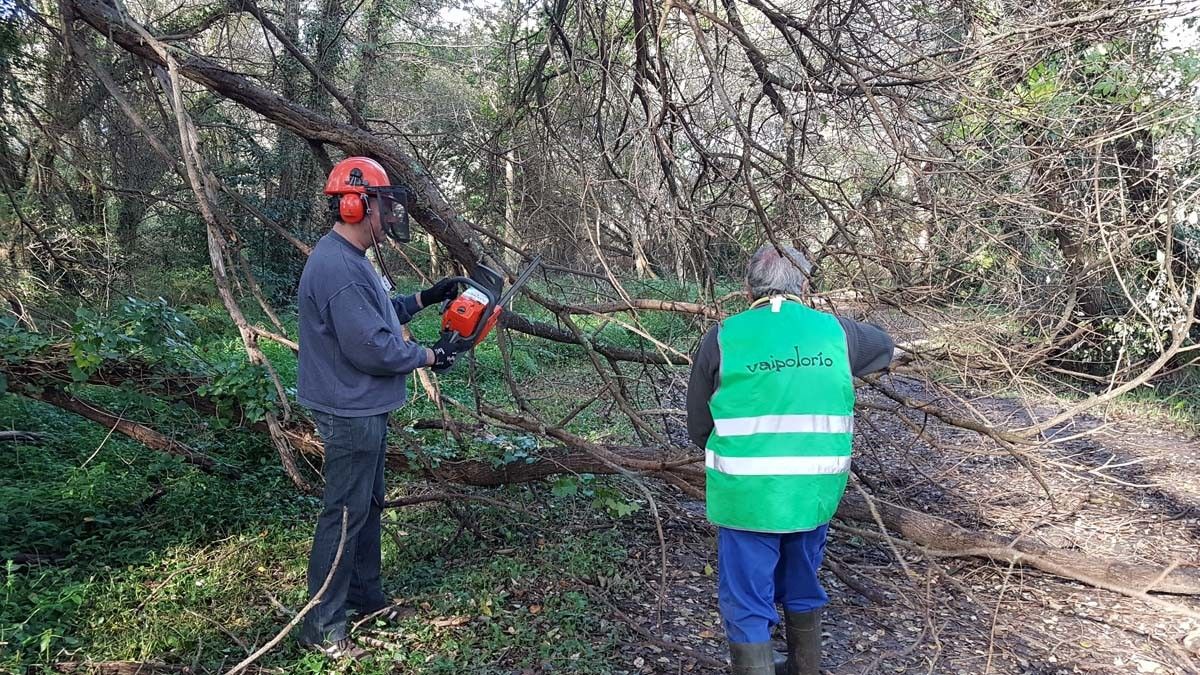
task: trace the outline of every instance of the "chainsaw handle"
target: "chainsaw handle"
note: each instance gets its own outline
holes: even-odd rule
[[[479,291],[488,298],[488,302],[484,310],[482,318],[477,324],[472,335],[459,337],[473,346],[486,326],[488,321],[498,305],[498,298],[495,292],[472,278],[460,276],[447,277],[447,280],[457,282],[473,288]],[[444,314],[453,300],[444,300],[440,312]]]
[[[456,276],[452,277],[446,277],[443,281],[451,281],[475,288],[489,297],[493,294],[478,282],[468,277]],[[444,313],[454,298],[443,300],[441,304],[440,312]]]

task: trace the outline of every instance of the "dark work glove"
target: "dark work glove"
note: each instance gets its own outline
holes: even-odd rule
[[[458,294],[458,282],[448,279],[442,279],[427,289],[420,291],[419,297],[422,307],[429,307],[441,302],[455,298]]]
[[[435,351],[439,347],[444,349],[448,352],[453,352],[455,355],[468,351],[475,345],[468,340],[462,338],[455,333],[448,333],[444,332],[434,346]]]
[[[444,334],[431,349],[435,356],[435,362],[432,366],[432,370],[439,373],[444,372],[452,367],[458,354],[469,350],[474,346],[470,341],[455,337],[451,334]]]
[[[442,346],[436,346],[430,349],[434,353],[435,359],[431,367],[432,371],[436,373],[442,373],[450,369],[454,364],[456,359],[457,353],[452,350]]]

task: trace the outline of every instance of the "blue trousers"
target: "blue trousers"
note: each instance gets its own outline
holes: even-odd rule
[[[346,537],[340,562],[320,602],[306,616],[299,639],[302,643],[315,644],[346,638],[346,609],[368,614],[389,604],[381,585],[381,512],[385,500],[384,467],[388,413],[352,419],[314,411],[313,415],[324,444],[324,507],[318,521],[309,561],[307,577],[309,597],[315,596],[330,573],[340,542],[343,506],[348,512]]]
[[[728,639],[734,643],[756,643],[769,641],[772,627],[780,621],[776,604],[782,604],[787,612],[808,612],[828,604],[828,597],[818,578],[818,571],[823,560],[828,524],[814,530],[782,534],[761,533],[723,528],[718,528],[718,603]]]

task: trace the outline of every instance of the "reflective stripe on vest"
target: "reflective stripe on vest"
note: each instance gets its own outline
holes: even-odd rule
[[[769,457],[735,457],[721,456],[711,451],[706,451],[706,467],[728,475],[751,476],[782,475],[827,475],[848,473],[850,469],[851,456],[791,456]]]
[[[853,433],[853,415],[844,415],[783,414],[721,419],[714,419],[714,428],[716,435],[721,437],[744,436],[758,434],[797,433],[847,434]]]

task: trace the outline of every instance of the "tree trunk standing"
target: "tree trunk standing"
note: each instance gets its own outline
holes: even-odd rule
[[[118,247],[123,255],[129,260],[136,255],[137,247],[138,229],[150,206],[142,199],[127,196],[119,199],[116,218],[116,235]],[[131,264],[126,271],[126,277],[132,286],[134,281]]]
[[[1154,139],[1149,129],[1142,127],[1129,134],[1120,136],[1113,144],[1116,165],[1115,169],[1119,173],[1124,190],[1123,210],[1134,224],[1134,231],[1141,232],[1154,231],[1154,219],[1156,215],[1156,198],[1159,194],[1158,183],[1159,178],[1155,168]],[[1127,112],[1121,119],[1122,127],[1134,123]],[[1171,250],[1167,242],[1160,238],[1157,246],[1164,251]]]
[[[78,222],[94,222],[92,209],[83,207],[90,198],[58,178],[58,173],[52,170],[60,156],[68,151],[69,147],[62,144],[64,140],[74,135],[84,118],[102,99],[102,91],[95,85],[81,95],[77,70],[58,41],[49,41],[45,48],[43,82],[46,82],[44,109],[51,114],[35,112],[22,103],[22,107],[33,124],[39,127],[45,140],[30,149],[31,163],[39,169],[28,172],[28,188],[35,195],[42,212],[50,222],[56,221],[64,205],[72,210],[68,217]],[[72,165],[72,157],[61,157],[68,166]]]
[[[934,221],[936,212],[935,193],[931,184],[931,173],[934,166],[932,162],[926,161],[919,166],[919,171],[913,170],[906,163],[899,168],[899,176],[906,176],[909,182],[904,193],[914,204],[914,218],[916,222],[916,230],[914,243],[916,256],[916,273],[926,285],[933,285],[932,275],[935,261],[934,257],[937,247],[931,246],[931,225]]]
[[[307,39],[312,51],[311,60],[321,74],[333,82],[341,74],[344,56],[343,51],[342,23],[346,18],[344,12],[349,5],[339,0],[321,0],[320,12]],[[332,116],[332,96],[311,74],[308,79],[310,86],[306,98],[309,108],[315,112]]]
[[[13,139],[10,134],[0,134],[0,184],[12,186],[23,184],[26,172],[23,159],[19,157],[12,144]],[[8,82],[15,81],[16,65],[8,54],[0,53],[0,82]],[[0,26],[0,41],[7,44],[20,43],[20,31],[15,23],[2,22]],[[0,87],[0,110],[7,110],[11,104],[8,87]]]
[[[1024,138],[1031,160],[1029,184],[1036,191],[1040,191],[1046,214],[1049,219],[1048,230],[1057,245],[1065,264],[1065,280],[1072,288],[1079,307],[1087,317],[1096,317],[1103,313],[1105,306],[1103,288],[1097,286],[1088,278],[1090,262],[1085,233],[1080,231],[1081,225],[1070,223],[1074,215],[1063,197],[1071,191],[1071,181],[1066,169],[1048,155],[1056,149],[1041,147],[1042,139],[1031,132],[1027,132]]]
[[[321,212],[313,210],[314,190],[320,186],[313,182],[318,173],[307,141],[282,126],[275,130],[276,141],[274,157],[278,178],[277,182],[266,182],[263,189],[264,211],[284,228],[304,242],[314,242],[326,224]],[[284,100],[290,103],[302,104],[303,65],[285,49],[277,48],[276,61],[279,74],[279,91]],[[277,270],[297,269],[302,262],[293,246],[266,246],[261,255],[262,262],[270,261],[270,268]],[[294,44],[300,44],[300,0],[284,0],[280,27],[287,39]],[[261,236],[270,242],[275,235],[264,232]]]
[[[1057,218],[1051,225],[1050,230],[1066,263],[1066,274],[1067,280],[1074,290],[1079,307],[1087,317],[1097,317],[1104,313],[1106,305],[1104,289],[1089,278],[1090,257],[1088,252],[1087,237],[1078,225],[1072,225]],[[1062,214],[1063,203],[1061,190],[1053,189],[1047,199],[1047,208],[1058,214]]]
[[[885,211],[884,197],[879,193],[879,187],[873,187],[860,198],[860,209],[863,213],[863,218],[868,229],[878,228],[884,231],[890,253],[880,257],[879,263],[890,275],[896,288],[903,291],[912,287],[912,271],[905,262],[908,251],[909,238],[900,220],[891,217]]]
[[[658,278],[644,248],[644,243],[648,230],[648,218],[644,216],[631,219],[628,229],[630,236],[630,248],[633,255],[635,272],[638,279],[654,279]],[[673,208],[673,221],[677,220],[678,212],[677,208]]]
[[[268,200],[281,202],[277,206],[282,206],[296,197],[298,173],[303,162],[312,163],[304,146],[303,141],[285,129],[277,128],[276,155],[279,171],[279,180],[273,192],[268,184],[266,196]],[[299,103],[297,84],[302,70],[301,64],[285,50],[275,56],[280,74],[280,94],[287,102]],[[281,27],[287,37],[295,43],[299,43],[299,0],[284,0],[284,9]],[[280,209],[285,215],[285,223],[291,214],[285,209]]]
[[[507,241],[518,248],[524,248],[517,227],[517,207],[516,152],[515,148],[509,148],[503,156],[505,184],[504,219],[504,236]],[[503,257],[506,265],[514,269],[519,263],[519,257],[516,252],[505,247]]]
[[[344,42],[342,35],[342,25],[348,5],[340,0],[321,0],[320,12],[306,40],[310,46],[311,60],[323,76],[335,80],[340,73],[343,56],[341,46]],[[325,216],[325,198],[321,193],[325,175],[308,152],[302,151],[303,159],[297,166],[296,186],[298,190],[294,202],[298,211],[297,215],[307,232],[309,240],[314,240],[323,235],[330,223]],[[333,102],[330,93],[310,74],[307,79],[308,88],[301,98],[309,109],[320,114],[333,117]]]
[[[716,300],[718,296],[717,289],[717,277],[713,262],[714,256],[710,253],[713,249],[713,238],[706,229],[700,228],[698,237],[690,246],[690,251],[692,258],[692,263],[697,270],[698,280],[702,287],[701,298],[706,303],[710,303]]]
[[[170,168],[136,129],[127,128],[124,113],[111,107],[106,113],[112,128],[104,141],[114,160],[112,172],[116,185],[129,192],[117,195],[116,229],[115,233],[118,247],[127,260],[135,260],[137,253],[138,229],[156,200],[153,194],[156,186],[161,185],[164,176]],[[127,264],[124,276],[132,283],[133,265]]]
[[[382,20],[386,8],[383,0],[372,0],[366,15],[365,40],[360,51],[358,70],[353,83],[351,97],[354,109],[362,116],[366,117],[368,96],[376,82],[379,66]]]
[[[306,140],[281,127],[278,133],[280,172],[279,189],[275,199],[276,207],[283,215],[283,224],[299,232],[302,240],[313,241],[322,235],[327,228],[328,222],[324,215],[324,205],[320,190],[324,178]],[[288,102],[302,105],[327,115],[330,111],[329,94],[306,71],[301,62],[284,49],[277,55],[280,65],[281,95]],[[331,65],[319,59],[340,26],[341,9],[335,1],[324,0],[312,34],[307,38],[314,59],[324,67]],[[288,40],[302,48],[304,42],[300,29],[301,4],[299,0],[284,0],[283,20],[280,26]]]
[[[1088,278],[1089,258],[1086,234],[1080,231],[1080,227],[1059,221],[1051,224],[1050,230],[1066,263],[1066,274],[1067,280],[1074,290],[1078,305],[1087,317],[1100,316],[1105,310],[1105,295],[1103,289]],[[1062,203],[1061,193],[1057,190],[1053,190],[1047,201],[1048,209],[1056,209],[1054,213],[1061,213]]]

